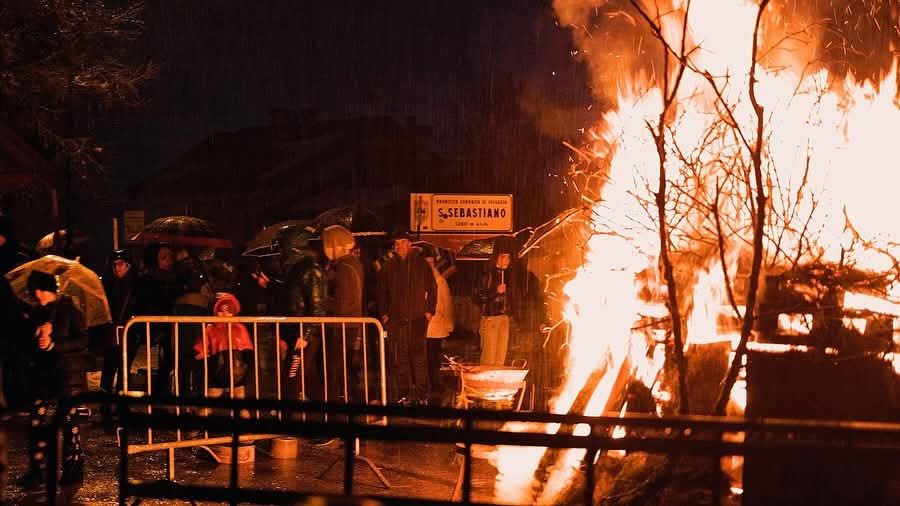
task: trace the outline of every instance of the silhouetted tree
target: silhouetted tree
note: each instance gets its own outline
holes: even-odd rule
[[[140,87],[156,73],[156,67],[151,62],[130,62],[127,50],[143,35],[142,2],[121,1],[114,7],[107,2],[90,0],[4,0],[0,5],[0,108],[8,126],[45,151],[60,166],[81,177],[107,173],[102,147],[95,140],[95,122],[99,111],[122,107],[131,108],[141,104]]]

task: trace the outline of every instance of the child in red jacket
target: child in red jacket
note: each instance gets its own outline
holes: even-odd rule
[[[253,362],[253,344],[247,328],[241,323],[217,323],[206,325],[206,345],[204,349],[203,335],[195,342],[194,348],[196,360],[206,360],[206,365],[203,369],[206,375],[205,387],[206,397],[220,397],[230,390],[233,398],[244,398],[246,386]],[[240,311],[240,304],[236,297],[229,293],[220,293],[214,306],[214,315],[221,317],[237,316]],[[229,367],[229,352],[232,358]],[[233,372],[233,382],[229,373]]]

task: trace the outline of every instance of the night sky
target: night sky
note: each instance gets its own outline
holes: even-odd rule
[[[549,138],[577,138],[579,128],[590,122],[590,95],[584,69],[570,54],[572,46],[570,31],[557,26],[549,2],[457,0],[451,1],[330,2],[230,0],[226,1],[150,1],[146,11],[147,25],[142,54],[161,65],[160,75],[147,87],[148,104],[135,121],[136,134],[113,141],[120,146],[116,181],[127,186],[173,162],[176,157],[217,130],[232,130],[269,123],[270,108],[317,109],[323,119],[386,115],[404,121],[412,115],[419,124],[433,125],[439,150],[451,153],[458,148],[457,141],[467,124],[480,119],[469,111],[473,105],[487,105],[505,92],[504,79],[526,80],[529,97],[504,97],[522,102],[522,121],[533,121]],[[550,126],[541,117],[547,108],[563,119]],[[496,142],[517,142],[497,137]]]

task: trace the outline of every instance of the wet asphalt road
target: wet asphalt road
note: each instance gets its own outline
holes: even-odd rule
[[[402,442],[364,442],[359,455],[370,458],[380,469],[391,484],[391,489],[384,488],[374,473],[361,461],[357,462],[354,475],[354,491],[358,494],[447,500],[451,497],[461,462],[452,445]],[[343,489],[342,459],[323,478],[318,476],[342,456],[342,443],[336,441],[324,446],[315,445],[310,441],[301,439],[297,459],[274,459],[269,455],[267,442],[258,442],[255,462],[239,465],[240,483],[242,487],[334,494],[339,494]],[[65,503],[76,505],[117,504],[119,452],[114,433],[97,422],[82,423],[83,445],[86,465],[86,479],[82,488],[65,490]],[[9,448],[9,483],[6,492],[8,504],[43,504],[43,492],[26,494],[14,483],[27,469],[27,419],[14,418],[6,424]],[[195,449],[176,449],[176,481],[185,484],[207,485],[217,482],[227,487],[230,466],[217,463]],[[166,479],[166,452],[158,451],[130,456],[129,478],[150,481]],[[473,500],[491,502],[496,470],[484,460],[473,460]],[[186,501],[157,500],[146,499],[141,504],[190,504]]]

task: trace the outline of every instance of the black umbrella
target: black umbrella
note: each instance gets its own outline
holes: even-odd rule
[[[241,255],[247,257],[265,257],[277,255],[279,251],[275,247],[275,241],[281,231],[296,227],[305,228],[310,241],[317,241],[322,238],[321,231],[332,225],[342,225],[333,220],[344,219],[345,215],[341,212],[324,216],[320,214],[315,220],[290,220],[280,221],[261,230],[250,240]],[[361,237],[385,235],[383,231],[357,231],[351,232],[354,237]]]
[[[266,227],[255,235],[246,245],[245,250],[242,254],[243,256],[258,257],[272,256],[278,253],[274,247],[275,241],[281,231],[291,228],[298,227],[302,228],[309,226],[311,222],[308,220],[286,220]]]
[[[142,244],[163,243],[175,245],[208,248],[228,248],[232,246],[231,241],[225,239],[223,234],[217,231],[212,223],[203,219],[187,216],[170,216],[157,219],[146,226],[144,230],[131,239]]]
[[[510,235],[500,235],[492,237],[476,239],[464,245],[456,258],[477,259],[488,259],[493,255],[495,251],[500,250],[513,254],[518,250],[520,246],[531,234],[531,229],[525,229]]]
[[[324,228],[334,225],[340,225],[353,232],[355,236],[370,235],[385,235],[384,231],[377,218],[371,211],[364,209],[356,209],[348,207],[341,207],[327,210],[319,214],[312,220],[311,225],[315,231],[315,235],[319,235]]]
[[[375,215],[371,212],[366,210],[344,207],[330,209],[321,213],[311,220],[286,220],[266,227],[252,238],[248,243],[242,255],[253,257],[264,257],[278,254],[274,246],[275,239],[281,231],[294,227],[306,228],[311,240],[320,240],[322,231],[329,226],[340,225],[350,230],[354,237],[377,236],[387,235],[379,226]]]

